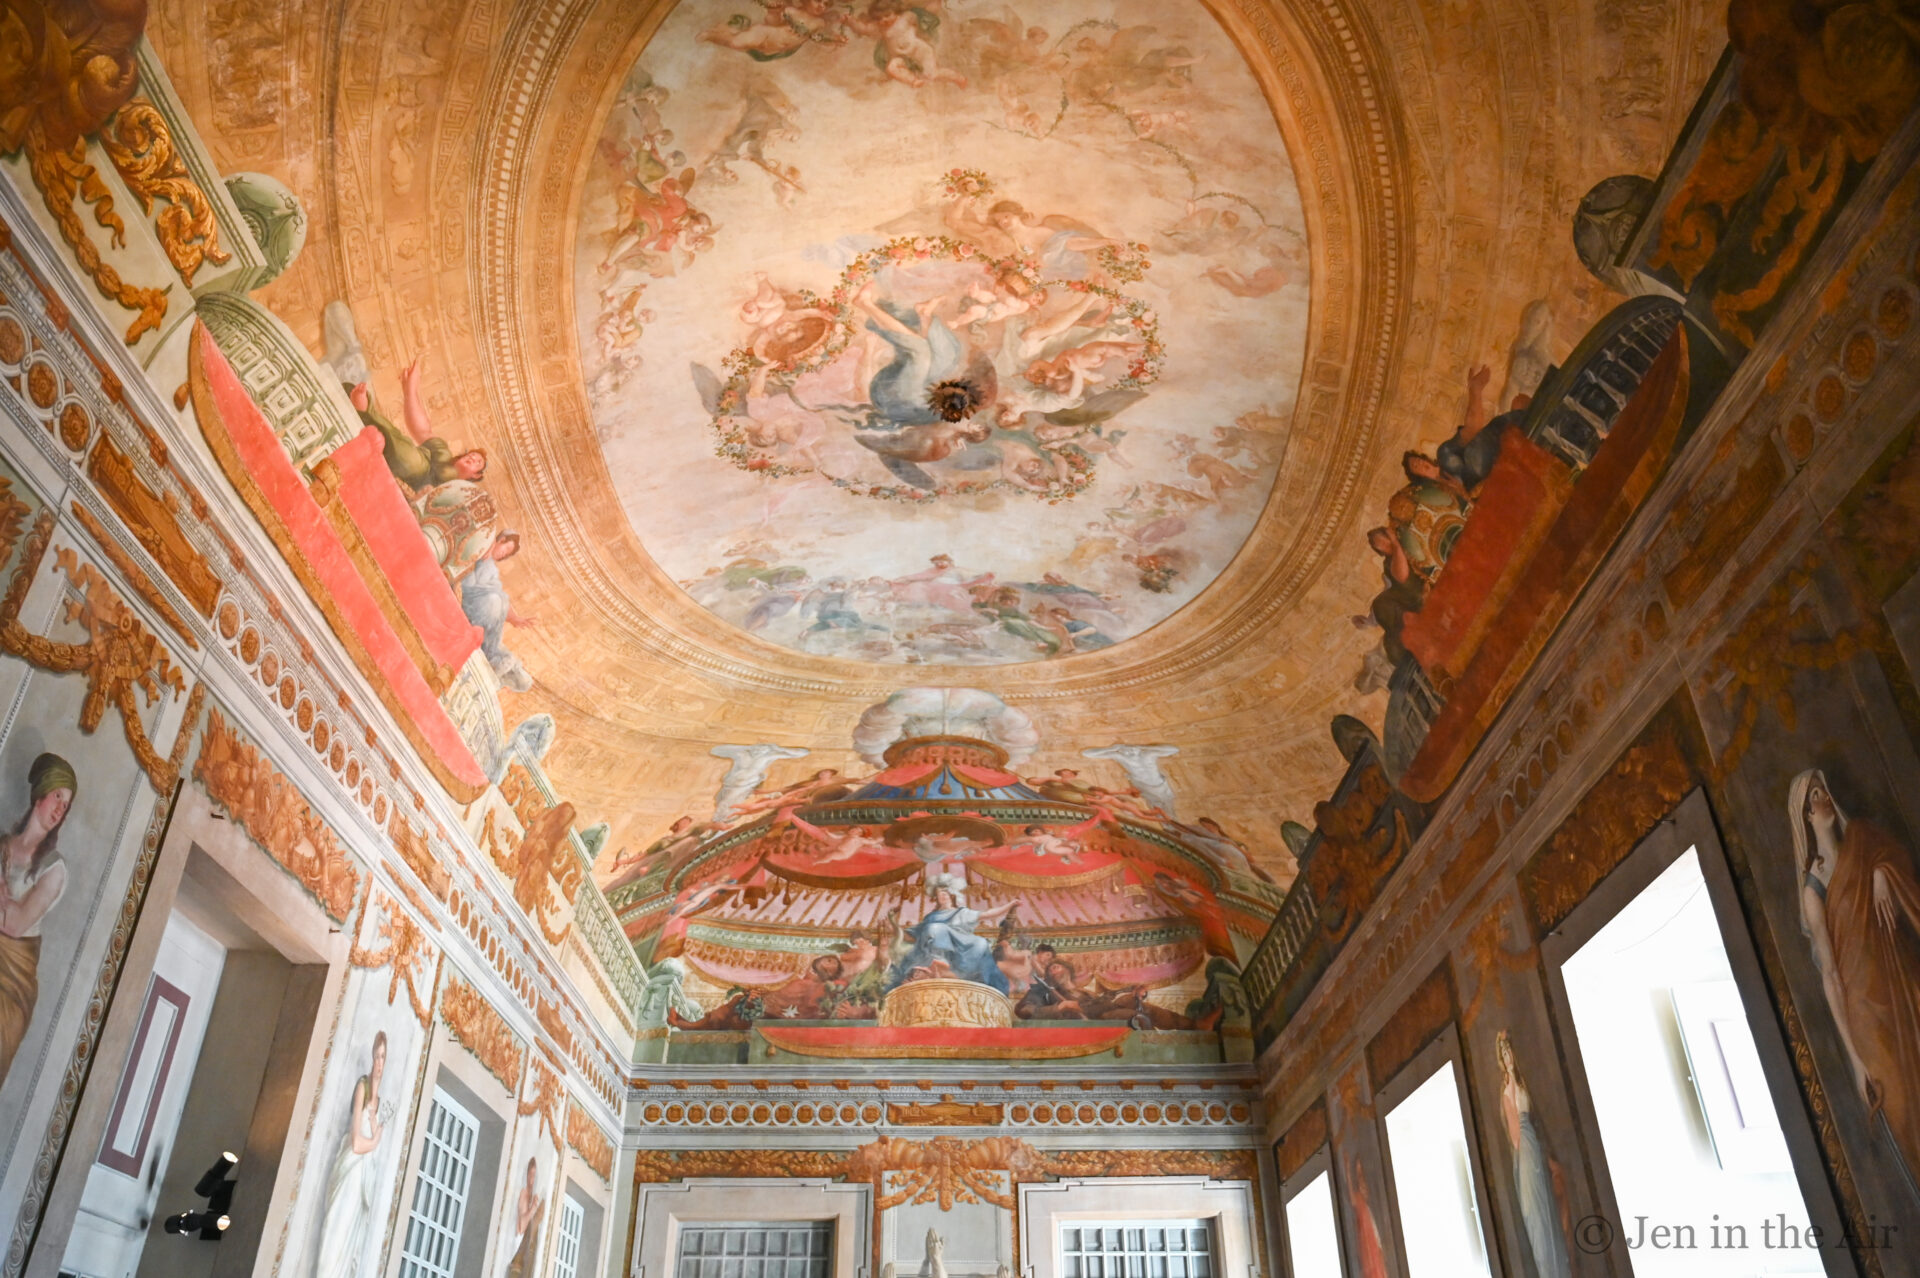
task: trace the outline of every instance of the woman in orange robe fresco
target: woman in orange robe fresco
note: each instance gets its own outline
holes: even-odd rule
[[[1354,1218],[1360,1278],[1387,1278],[1387,1271],[1378,1229],[1372,1211],[1364,1172],[1357,1156],[1349,1156],[1347,1186]]]
[[[1920,1004],[1920,878],[1912,851],[1869,820],[1848,817],[1835,800],[1821,770],[1807,770],[1793,779],[1789,797],[1797,868],[1801,876],[1801,916],[1859,1092],[1896,1147],[1911,1181],[1920,1178]]]

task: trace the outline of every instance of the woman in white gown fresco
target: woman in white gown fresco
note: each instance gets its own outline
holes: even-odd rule
[[[369,1071],[355,1082],[351,1100],[349,1132],[332,1165],[321,1224],[315,1278],[360,1278],[372,1228],[377,1172],[376,1157],[385,1131],[380,1112],[379,1088],[387,1058],[387,1036],[381,1031],[373,1040]]]

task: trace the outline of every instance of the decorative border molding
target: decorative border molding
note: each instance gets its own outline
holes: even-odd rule
[[[204,746],[194,765],[193,777],[277,863],[291,873],[337,923],[347,921],[359,895],[361,874],[333,832],[288,779],[260,751],[245,742],[216,707],[209,716]]]
[[[457,974],[450,974],[442,990],[440,1006],[442,1017],[455,1039],[513,1094],[517,1092],[527,1053],[519,1038],[500,1014],[482,995]]]
[[[612,1184],[615,1143],[577,1106],[569,1106],[566,1117],[565,1145],[575,1150],[586,1164],[605,1182]]]
[[[1189,1141],[1200,1131],[1212,1139],[1244,1138],[1259,1130],[1259,1106],[1251,1088],[1202,1082],[1099,1082],[1005,1081],[991,1088],[966,1082],[851,1080],[773,1082],[759,1078],[743,1084],[678,1082],[643,1087],[629,1099],[628,1122],[646,1129],[667,1129],[690,1141],[711,1140],[728,1130],[786,1131],[832,1137],[844,1132],[892,1128],[973,1127],[1018,1130],[1034,1136],[1094,1132],[1136,1138],[1147,1131]]]
[[[423,1030],[430,1025],[440,954],[427,938],[422,928],[392,901],[377,894],[371,898],[369,913],[378,917],[377,933],[386,943],[378,950],[361,946],[357,939],[349,951],[349,966],[370,970],[391,967],[387,1001],[391,1007],[404,984],[412,1008]],[[416,966],[421,959],[428,959],[428,974],[423,978],[416,973]]]

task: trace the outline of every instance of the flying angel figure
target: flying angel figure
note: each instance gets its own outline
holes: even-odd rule
[[[717,793],[713,821],[724,822],[732,819],[735,807],[751,796],[759,787],[772,764],[777,760],[802,758],[808,754],[809,750],[762,743],[749,745],[722,745],[711,748],[711,755],[731,759],[731,765],[723,778]]]

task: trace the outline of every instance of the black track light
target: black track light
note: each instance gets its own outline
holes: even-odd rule
[[[166,1233],[185,1236],[194,1235],[203,1240],[218,1240],[232,1223],[228,1212],[237,1182],[226,1178],[239,1162],[238,1154],[224,1150],[195,1184],[194,1193],[208,1202],[205,1210],[182,1212],[166,1218],[162,1226]]]
[[[231,1225],[231,1217],[226,1213],[209,1210],[179,1213],[166,1219],[162,1227],[166,1233],[182,1235],[197,1234],[201,1240],[218,1240]]]
[[[238,1155],[230,1151],[222,1151],[215,1163],[209,1167],[196,1184],[193,1191],[196,1197],[210,1198],[220,1184],[226,1179],[227,1175],[237,1164],[239,1160]]]

